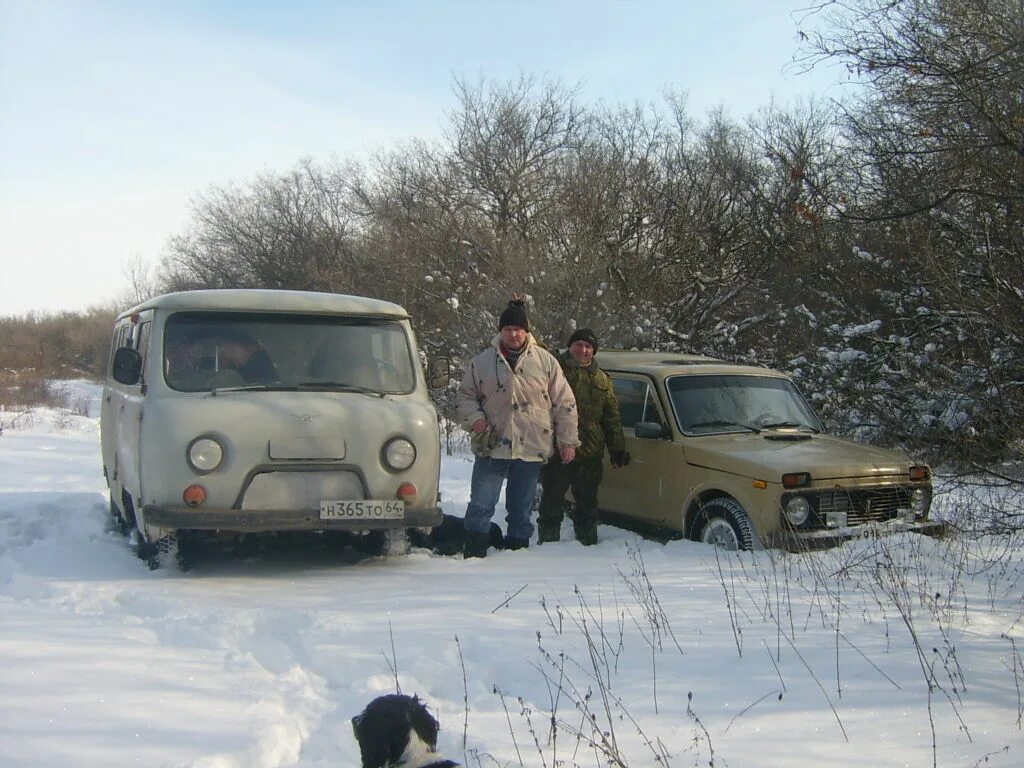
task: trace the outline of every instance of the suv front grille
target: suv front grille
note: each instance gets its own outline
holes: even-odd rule
[[[872,522],[886,521],[900,516],[909,509],[912,489],[905,487],[885,487],[860,490],[838,490],[821,492],[811,499],[816,513],[818,526],[825,526],[830,513],[846,513],[848,525],[854,526]]]

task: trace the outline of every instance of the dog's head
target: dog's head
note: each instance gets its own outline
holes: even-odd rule
[[[436,758],[436,746],[439,724],[426,707],[417,697],[398,694],[379,696],[367,705],[363,712],[352,718],[353,731],[360,748],[363,768],[382,768],[426,765]]]

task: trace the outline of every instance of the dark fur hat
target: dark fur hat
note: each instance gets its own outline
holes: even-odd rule
[[[583,341],[590,345],[596,354],[599,345],[596,336],[592,330],[588,328],[580,328],[573,333],[569,338],[568,345],[570,346],[577,341]]]
[[[530,331],[529,320],[525,306],[523,302],[518,300],[512,300],[507,306],[500,316],[498,324],[498,331],[507,326],[513,326],[520,327],[527,331]]]

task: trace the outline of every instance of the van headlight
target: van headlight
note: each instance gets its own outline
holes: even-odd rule
[[[911,509],[915,517],[921,517],[927,514],[930,504],[930,492],[928,488],[919,487],[914,490],[911,496]]]
[[[414,446],[408,439],[402,438],[394,438],[385,444],[383,451],[383,457],[385,465],[392,470],[400,471],[405,470],[412,466],[416,459],[416,450]]]
[[[210,437],[201,437],[194,440],[188,447],[187,454],[188,463],[195,471],[206,474],[215,470],[222,464],[224,456],[223,446],[216,440]]]
[[[792,526],[798,527],[805,523],[809,516],[810,512],[810,505],[807,499],[802,496],[794,496],[787,501],[784,510],[787,519]]]

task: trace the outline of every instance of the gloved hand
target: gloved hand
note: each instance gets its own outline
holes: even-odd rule
[[[610,451],[610,462],[613,467],[618,468],[624,467],[630,463],[631,457],[627,451],[622,450],[620,451]]]

